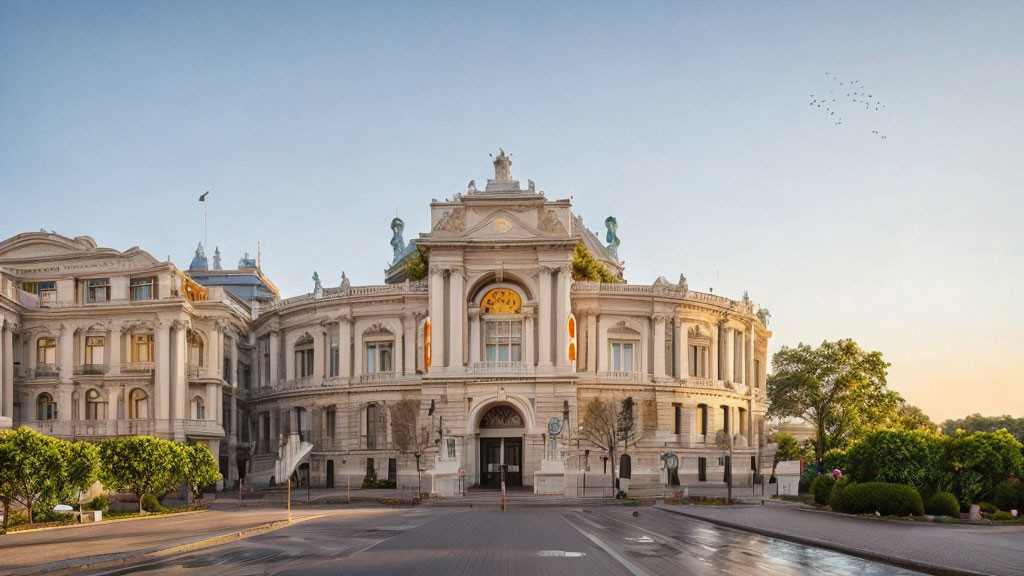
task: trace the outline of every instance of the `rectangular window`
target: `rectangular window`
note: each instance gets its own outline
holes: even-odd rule
[[[156,298],[156,278],[151,277],[145,278],[132,278],[130,281],[130,299],[133,301],[139,301],[152,300]]]
[[[485,322],[485,339],[486,361],[491,362],[521,362],[522,330],[522,322],[518,320],[490,320]]]
[[[730,407],[722,405],[721,407],[723,420],[723,430],[726,434],[730,434]]]
[[[705,457],[698,457],[698,482],[705,482],[707,479],[707,461]]]
[[[314,357],[314,351],[311,349],[305,349],[303,350],[297,350],[295,353],[296,360],[295,361],[296,377],[307,377],[313,375]]]
[[[377,446],[377,404],[369,404],[366,409],[366,421],[367,449],[375,449]]]
[[[706,404],[699,404],[697,408],[698,428],[698,435],[706,435],[708,430],[708,410]]]
[[[86,302],[93,303],[106,302],[110,300],[110,283],[108,277],[103,279],[90,279],[86,281]]]
[[[336,418],[336,411],[333,409],[329,409],[326,413],[326,420],[325,424],[326,430],[326,437],[331,439],[335,438]]]
[[[56,338],[40,338],[37,343],[37,364],[56,364]]]
[[[366,363],[365,372],[369,373],[373,373],[377,372],[377,344],[368,344],[366,348]]]
[[[674,414],[674,418],[673,433],[677,435],[681,433],[682,425],[681,421],[682,417],[682,406],[676,402],[673,406]]]
[[[330,338],[330,348],[329,371],[329,377],[335,377],[339,375],[339,337],[335,336]]]
[[[366,463],[366,476],[373,479],[376,479],[376,475],[374,463],[374,458],[367,458]]]
[[[132,362],[154,362],[154,338],[152,334],[138,334],[132,336]]]
[[[88,336],[86,339],[86,364],[93,365],[104,364],[104,358],[105,338],[101,336]]]
[[[371,342],[366,345],[366,360],[365,373],[389,372],[393,371],[392,353],[393,347],[393,342]]]
[[[612,371],[623,372],[634,372],[634,342],[629,342],[613,341],[611,344],[611,367]]]
[[[57,293],[55,281],[36,282],[36,289],[35,293],[39,296],[40,302],[46,304],[55,303],[57,299]]]

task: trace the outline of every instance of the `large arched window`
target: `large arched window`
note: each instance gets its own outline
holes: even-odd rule
[[[128,419],[144,419],[148,418],[148,395],[142,388],[135,388],[129,393],[128,414]]]
[[[522,307],[522,298],[517,291],[510,288],[498,287],[488,291],[480,300],[480,311],[484,326],[484,340],[485,354],[484,358],[486,362],[522,362],[523,319],[521,315]]]
[[[206,418],[205,405],[204,399],[201,396],[197,395],[192,399],[192,418],[195,420],[203,420]]]
[[[86,394],[86,420],[105,420],[107,417],[107,403],[100,392],[96,389],[89,389]]]
[[[56,418],[57,408],[50,393],[42,393],[37,396],[36,404],[37,414],[37,420],[51,420]]]
[[[192,366],[205,366],[204,355],[204,343],[199,334],[193,331],[189,331],[188,340],[188,364]]]

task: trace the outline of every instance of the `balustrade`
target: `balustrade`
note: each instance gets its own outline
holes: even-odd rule
[[[532,366],[525,362],[501,361],[487,361],[485,362],[475,362],[470,364],[470,369],[473,374],[485,374],[489,375],[506,374],[529,374],[532,370]]]

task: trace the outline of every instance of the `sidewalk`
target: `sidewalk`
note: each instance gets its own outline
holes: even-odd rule
[[[1002,527],[929,524],[880,520],[842,515],[776,502],[770,502],[766,505],[706,506],[691,505],[687,506],[659,505],[662,510],[738,529],[838,551],[934,574],[983,574],[997,576],[1018,576],[1024,572],[1024,526],[1006,526]]]
[[[49,530],[21,532],[0,536],[0,576],[33,574],[138,556],[255,529],[285,520],[287,514],[283,509],[258,510],[213,510],[177,515],[158,516],[127,521],[103,522]],[[323,514],[328,510],[293,510],[292,517],[296,519]]]

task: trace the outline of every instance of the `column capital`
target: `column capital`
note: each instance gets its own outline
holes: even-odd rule
[[[651,319],[657,322],[663,323],[675,317],[673,314],[665,313],[656,313],[651,315]]]

